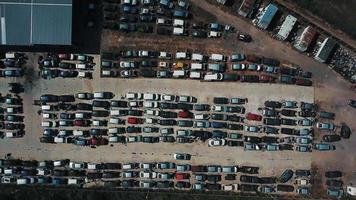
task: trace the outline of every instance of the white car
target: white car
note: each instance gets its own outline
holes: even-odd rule
[[[218,112],[222,112],[223,110],[223,106],[219,105],[213,105],[211,108],[212,111]]]
[[[120,67],[123,68],[135,68],[135,62],[131,61],[121,61],[120,63]]]
[[[222,185],[222,190],[227,191],[238,190],[238,184],[232,184],[228,185]]]
[[[158,108],[159,105],[158,102],[153,102],[147,101],[143,103],[143,107],[148,108]]]
[[[128,92],[126,95],[126,99],[131,100],[139,100],[143,98],[143,94],[141,93]]]
[[[157,177],[157,173],[155,172],[150,172],[143,171],[139,172],[139,177],[142,178],[147,178],[152,179]]]
[[[212,139],[208,141],[208,146],[224,146],[226,143],[227,142],[223,139]]]
[[[72,160],[69,164],[69,168],[74,169],[85,169],[86,167],[86,163],[72,162]]]
[[[333,124],[329,123],[327,123],[317,122],[316,126],[318,129],[327,130],[334,130],[335,128],[335,126]]]
[[[150,110],[145,110],[145,114],[148,115],[155,116],[159,116],[160,113],[159,110],[152,110],[148,109]]]
[[[183,95],[181,96],[177,96],[176,99],[177,102],[192,103],[196,102],[196,98],[192,96]]]
[[[130,101],[128,104],[129,107],[141,107],[142,103],[139,101]]]
[[[174,96],[176,95],[164,94],[161,96],[161,100],[164,101],[174,101],[176,97]]]
[[[147,101],[159,101],[161,96],[160,94],[152,93],[146,93],[143,95],[143,99]]]
[[[148,124],[156,124],[157,123],[157,119],[151,118],[145,118],[145,123]]]
[[[154,164],[152,163],[140,163],[139,166],[141,169],[149,170],[153,168],[154,166]]]

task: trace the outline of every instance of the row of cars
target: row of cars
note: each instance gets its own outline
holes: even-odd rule
[[[25,54],[24,53],[12,52],[6,52],[4,58],[0,60],[0,77],[22,77],[24,74],[24,66],[26,63],[27,58]]]
[[[103,10],[103,16],[104,20],[103,27],[108,29],[117,30],[128,33],[129,32],[156,33],[159,35],[165,35],[188,36],[191,32],[192,37],[203,38],[209,37],[210,38],[217,38],[221,37],[223,33],[228,33],[234,31],[233,27],[226,25],[224,26],[217,23],[210,23],[209,25],[199,22],[191,22],[192,16],[189,10],[190,4],[187,0],[172,1],[168,0],[158,1],[147,0],[140,2],[131,2],[127,1],[121,2],[121,5],[117,5],[118,2],[112,3],[104,3]],[[245,41],[250,41],[250,38],[243,34],[242,33],[241,40]]]
[[[2,97],[0,93],[0,138],[16,138],[21,137],[25,134],[24,127],[25,129],[25,125],[23,122],[24,116],[22,115],[23,109],[23,105],[22,98],[18,95],[7,94],[7,95]],[[16,91],[10,90],[14,93]]]
[[[278,81],[287,84],[295,84],[305,86],[311,86],[312,84],[310,72],[303,72],[302,70],[288,67],[279,67],[279,61],[271,58],[262,58],[252,55],[234,54],[229,57],[221,54],[212,54],[209,56],[198,53],[192,53],[188,51],[180,52],[176,52],[174,58],[176,62],[169,61],[173,58],[173,54],[166,52],[161,52],[142,50],[130,50],[123,51],[118,55],[110,53],[103,53],[101,63],[101,77],[112,77],[133,78],[141,76],[148,78],[184,78],[199,79],[207,81],[236,81],[240,80],[243,82],[274,82]],[[243,75],[241,76],[235,72],[244,72],[242,71],[257,72],[265,72],[261,75]],[[276,74],[281,74],[277,80]],[[227,61],[232,63],[226,64]],[[210,61],[215,63],[208,63]],[[223,72],[228,71],[228,73]]]
[[[38,64],[41,71],[41,77],[45,79],[58,78],[56,77],[69,78],[75,78],[75,77],[91,79],[93,75],[93,71],[95,64],[93,61],[93,57],[88,55],[80,54],[55,54],[49,53],[44,56],[40,56],[38,59]]]
[[[294,185],[288,184],[294,175],[293,171],[289,169],[282,173],[280,177],[260,177],[255,175],[259,173],[259,167],[243,166],[196,165],[194,166],[187,164],[178,164],[170,162],[146,163],[94,163],[78,162],[67,160],[44,161],[8,159],[2,160],[1,158],[0,163],[1,184],[16,184],[20,185],[31,184],[73,185],[82,186],[93,181],[101,181],[104,186],[129,188],[164,189],[218,190],[231,191],[256,192],[268,193],[279,192],[294,192]],[[296,193],[306,195],[310,194],[310,185],[308,180],[310,175],[310,170],[296,170],[295,175]],[[180,160],[188,160],[187,154],[176,153],[173,158]],[[237,173],[242,173],[239,176],[239,183],[236,181]],[[220,184],[224,178],[225,184]]]

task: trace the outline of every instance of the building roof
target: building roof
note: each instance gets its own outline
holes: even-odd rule
[[[277,12],[278,11],[278,7],[277,7],[273,4],[269,4],[265,9],[257,24],[257,26],[263,29],[267,29],[270,23]]]
[[[281,27],[278,33],[277,32],[277,37],[282,40],[286,40],[288,37],[295,24],[297,20],[298,19],[291,15],[288,15],[281,26]]]
[[[0,0],[0,15],[1,19],[0,24],[0,37],[1,45],[22,45],[24,46],[37,44],[50,45],[71,45],[72,41],[72,0]],[[19,27],[21,27],[21,31],[19,31]]]
[[[319,61],[320,62],[326,62],[335,46],[336,46],[336,41],[330,38],[326,38],[323,42],[316,55],[315,54],[315,59]]]
[[[309,26],[307,27],[306,27],[300,36],[296,41],[294,47],[298,50],[302,52],[306,51],[313,40],[315,36],[317,33],[316,29],[310,26]]]
[[[255,1],[257,0],[244,0],[241,5],[238,11],[238,14],[244,17],[247,17],[252,10],[255,4]]]

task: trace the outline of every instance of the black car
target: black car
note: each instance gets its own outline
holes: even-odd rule
[[[152,70],[150,70],[144,69],[146,70],[141,70],[140,73],[141,76],[147,78],[155,78],[156,76],[156,71]]]
[[[169,103],[163,102],[159,104],[161,110],[162,109],[177,109],[178,107],[176,103]]]
[[[280,150],[294,151],[294,146],[291,144],[280,144],[279,147]]]
[[[92,112],[92,116],[95,117],[108,117],[110,113],[108,111],[104,110],[95,110]]]
[[[259,137],[251,136],[244,136],[244,140],[245,142],[254,143],[261,143],[262,141],[263,140]]]
[[[210,118],[213,120],[221,120],[226,121],[228,119],[228,115],[224,114],[216,113],[214,113],[210,115]]]
[[[263,120],[263,124],[268,125],[274,126],[278,126],[281,125],[281,120],[276,118],[264,118]]]
[[[175,142],[175,138],[172,136],[160,136],[159,139],[160,142]]]
[[[203,141],[212,137],[212,133],[208,131],[197,130],[193,130],[191,137],[192,136],[198,138]]]
[[[126,128],[126,132],[129,133],[141,133],[142,132],[142,128],[141,127],[129,126]]]
[[[210,182],[217,182],[221,181],[221,175],[213,174],[209,175],[207,175],[207,180]]]
[[[170,181],[161,181],[157,182],[157,188],[165,189],[172,188],[174,186],[174,182]]]
[[[177,121],[172,119],[161,119],[163,120],[159,120],[159,124],[163,126],[173,126],[177,124]]]
[[[54,143],[54,137],[41,137],[40,140],[41,143]]]
[[[264,126],[263,128],[263,132],[265,132],[267,134],[279,134],[279,129],[271,126]]]
[[[57,170],[53,170],[51,174],[53,176],[58,176],[59,177],[64,176],[68,176],[68,171],[67,170],[63,170],[55,169]]]
[[[278,184],[277,187],[277,191],[284,192],[294,192],[294,186],[290,185],[286,185]]]
[[[239,184],[238,187],[239,190],[243,192],[256,192],[258,189],[259,185],[249,184]]]
[[[178,103],[177,106],[178,109],[185,110],[193,110],[193,105],[188,103]]]
[[[86,175],[86,171],[84,170],[69,170],[68,174],[69,176],[78,177],[82,177]]]
[[[236,180],[236,174],[228,174],[224,177],[225,179],[226,180]]]
[[[24,117],[23,116],[15,115],[6,115],[5,117],[5,121],[16,122],[22,122]],[[1,120],[1,116],[0,118]]]
[[[296,176],[299,177],[307,177],[311,175],[311,174],[310,170],[296,170],[295,173]]]
[[[339,180],[328,179],[330,180],[326,180],[326,185],[332,187],[342,187],[343,185],[343,181]]]
[[[110,104],[111,104],[111,107],[113,107],[126,108],[128,105],[127,101],[116,100],[112,100]]]
[[[226,143],[227,141],[227,146],[235,146],[238,147],[236,146],[243,147],[244,146],[244,142],[242,141],[227,140]]]
[[[38,161],[34,160],[26,160],[22,161],[22,166],[25,167],[37,167],[38,165]]]
[[[292,119],[284,118],[281,119],[281,124],[284,125],[295,126],[296,124],[296,120]]]
[[[215,104],[228,104],[229,103],[229,99],[225,97],[214,97],[213,102]]]
[[[278,143],[279,139],[278,137],[262,136],[264,137],[261,137],[263,143]]]
[[[239,124],[227,124],[227,127],[225,128],[232,130],[243,130],[243,125]]]
[[[281,133],[283,134],[290,135],[294,135],[299,136],[299,131],[291,128],[281,128]]]
[[[104,171],[102,175],[102,178],[119,178],[121,173],[120,172],[112,171]]]
[[[240,182],[245,183],[260,183],[261,181],[259,177],[255,176],[241,175],[240,178]]]
[[[57,95],[45,94],[40,96],[40,100],[41,102],[50,103],[54,103],[58,102],[58,97]]]
[[[75,119],[75,114],[73,113],[60,113],[60,119]]]
[[[321,118],[334,120],[335,116],[335,113],[328,112],[324,111],[320,111],[319,113],[319,117]]]
[[[194,110],[197,111],[210,111],[210,105],[208,104],[194,104],[193,107]]]
[[[260,178],[260,183],[263,184],[273,184],[277,182],[277,178],[275,177],[260,177],[259,180]]]
[[[83,103],[80,103],[76,104],[76,109],[79,110],[91,111],[93,106],[91,104]]]
[[[354,108],[356,108],[356,100],[350,99],[348,105],[349,105]]]
[[[158,143],[159,141],[159,137],[147,136],[143,137],[142,138],[142,142],[145,143]]]
[[[67,71],[59,70],[58,76],[64,78],[73,78],[78,76],[78,71]]]
[[[103,168],[104,169],[121,169],[121,164],[119,163],[104,163],[102,164]]]
[[[213,184],[207,183],[209,184],[206,184],[207,189],[210,190],[221,190],[221,185],[219,184]]]
[[[346,139],[350,138],[351,132],[351,131],[350,127],[345,124],[346,123],[341,123],[341,128],[340,135],[341,137]]]
[[[143,111],[139,110],[128,110],[127,114],[131,116],[142,116],[143,115]],[[162,106],[162,103],[161,104]]]
[[[341,136],[339,135],[333,134],[331,135],[324,135],[322,138],[323,141],[326,142],[336,142],[341,140]]]
[[[325,177],[330,178],[338,178],[343,176],[342,172],[340,171],[329,171],[325,172]]]
[[[5,129],[10,130],[24,129],[25,125],[24,124],[10,123],[6,123],[5,125]]]
[[[228,121],[237,122],[243,122],[244,120],[244,118],[240,116],[234,114],[232,115],[228,115],[227,118]]]
[[[201,38],[206,38],[207,37],[207,33],[204,31],[198,30],[196,30],[192,32],[192,36],[194,37]]]
[[[281,108],[282,107],[282,103],[281,103],[277,101],[265,101],[264,104],[266,107],[275,108]]]
[[[287,67],[281,67],[280,69],[280,73],[283,74],[287,75],[294,76],[297,74],[298,70],[293,68]]]
[[[181,189],[186,188],[190,188],[191,184],[188,182],[181,181],[177,181],[175,185],[176,188],[180,188]]]
[[[223,81],[238,81],[240,77],[238,74],[228,73],[224,73],[223,76]]]
[[[107,129],[90,129],[90,135],[95,136],[107,135]]]
[[[175,112],[165,111],[161,111],[159,114],[160,117],[165,118],[177,118],[177,113]]]
[[[282,109],[280,113],[285,116],[294,117],[296,116],[296,111],[288,109]]]
[[[315,112],[308,109],[302,109],[302,110],[298,112],[298,115],[301,117],[315,117],[316,115],[316,113]]]
[[[75,99],[74,95],[62,95],[58,96],[58,101],[63,102],[74,102],[75,100]]]
[[[292,170],[288,169],[286,170],[285,170],[279,178],[278,180],[280,181],[278,182],[285,183],[290,180],[293,176],[294,172]]]
[[[241,78],[241,82],[259,82],[259,76],[255,75],[242,75]]]
[[[103,108],[108,109],[110,106],[110,102],[106,101],[95,100],[92,102],[92,106],[95,107]]]
[[[289,84],[295,84],[296,80],[294,77],[286,75],[281,75],[279,78],[280,83]]]

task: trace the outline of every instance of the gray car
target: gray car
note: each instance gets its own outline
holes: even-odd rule
[[[209,128],[210,126],[210,122],[208,121],[195,121],[193,126],[195,127],[193,128]]]

